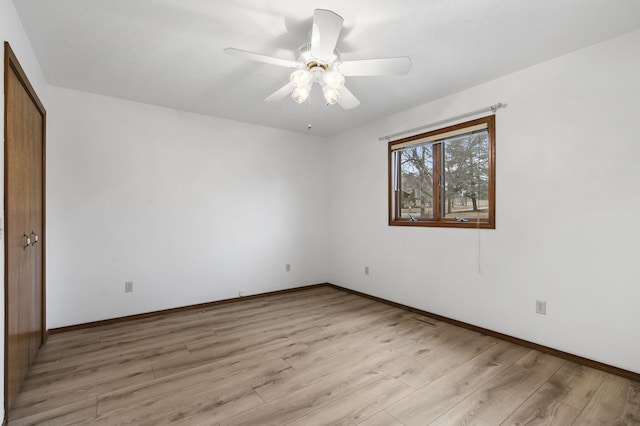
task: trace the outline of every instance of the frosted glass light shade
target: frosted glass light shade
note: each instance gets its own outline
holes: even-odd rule
[[[292,84],[296,87],[302,87],[307,85],[311,80],[311,73],[306,69],[299,69],[292,72],[290,76],[290,80]]]
[[[324,81],[329,88],[335,89],[339,89],[345,86],[345,77],[341,73],[333,71],[327,71],[324,75]]]
[[[326,87],[323,91],[324,96],[326,101],[329,105],[332,105],[336,103],[340,100],[340,94],[338,90],[334,88],[328,87]]]
[[[310,85],[306,84],[308,85],[297,87],[293,90],[292,97],[296,103],[300,104],[306,101],[310,93]]]

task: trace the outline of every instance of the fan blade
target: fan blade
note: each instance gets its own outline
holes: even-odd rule
[[[412,64],[410,57],[395,57],[393,58],[386,58],[362,60],[345,61],[340,64],[338,68],[339,72],[346,76],[374,76],[407,74],[411,68]]]
[[[284,86],[276,91],[272,94],[265,98],[264,100],[270,102],[274,101],[278,101],[282,99],[293,91],[294,87],[292,83],[289,83]]]
[[[246,51],[240,49],[232,48],[225,48],[224,52],[229,55],[239,57],[245,59],[291,68],[295,68],[301,66],[298,62],[290,60],[282,59],[257,53]]]
[[[322,9],[316,9],[314,13],[311,41],[311,53],[314,58],[325,63],[329,61],[334,52],[343,23],[343,18],[331,11]]]
[[[342,108],[346,110],[355,108],[360,104],[359,100],[345,87],[342,87],[339,91],[340,95],[340,99],[338,102]]]

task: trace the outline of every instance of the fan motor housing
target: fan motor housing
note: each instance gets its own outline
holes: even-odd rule
[[[331,65],[335,62],[340,60],[340,53],[335,49],[332,56],[328,62],[321,61],[314,57],[311,53],[311,42],[306,42],[299,47],[296,52],[296,60],[304,64],[310,70],[315,67],[320,67],[327,71]]]

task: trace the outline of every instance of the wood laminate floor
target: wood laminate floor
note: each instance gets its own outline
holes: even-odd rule
[[[500,340],[437,321],[329,287],[318,287],[298,292],[281,294],[106,326],[53,335],[43,347],[9,414],[10,425],[219,425],[351,425],[374,426],[429,425],[640,425],[640,384]]]

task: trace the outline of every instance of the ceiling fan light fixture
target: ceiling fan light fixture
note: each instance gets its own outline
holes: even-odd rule
[[[301,104],[305,102],[308,98],[310,93],[310,84],[305,85],[297,87],[293,90],[292,97],[296,103]]]
[[[325,100],[326,100],[327,104],[332,105],[336,104],[340,99],[340,93],[337,88],[328,87],[328,86],[323,88],[323,92]]]
[[[324,75],[324,81],[329,88],[334,89],[340,89],[344,87],[345,83],[345,79],[344,75],[338,72],[334,71],[327,71]]]
[[[345,19],[334,12],[324,9],[314,9],[311,32],[311,40],[301,44],[295,52],[295,60],[285,59],[233,48],[227,48],[223,51],[229,55],[288,68],[290,73],[290,81],[264,99],[270,102],[280,100],[290,94],[296,103],[303,104],[308,98],[315,82],[322,88],[327,105],[339,104],[345,110],[354,108],[361,103],[345,85],[345,77],[399,75],[408,73],[412,64],[409,56],[371,59],[362,59],[343,61],[337,46]]]
[[[311,80],[312,76],[308,69],[299,69],[292,72],[290,76],[290,81],[296,88],[301,87],[307,86]]]

